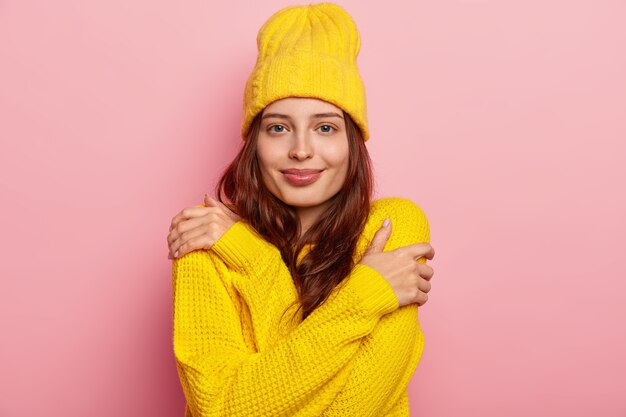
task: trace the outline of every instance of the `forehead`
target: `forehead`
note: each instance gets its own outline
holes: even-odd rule
[[[301,97],[289,97],[274,101],[264,108],[264,113],[273,112],[287,114],[295,116],[306,116],[310,114],[324,112],[335,112],[342,116],[342,109],[326,101],[317,98]]]

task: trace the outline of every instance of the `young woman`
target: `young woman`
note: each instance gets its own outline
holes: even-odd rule
[[[271,16],[258,33],[259,56],[244,93],[243,146],[216,186],[217,200],[206,196],[204,204],[184,209],[172,219],[168,241],[173,267],[173,292],[174,350],[178,372],[187,402],[184,416],[409,416],[407,387],[421,356],[424,340],[417,317],[418,307],[426,302],[434,270],[424,262],[434,257],[427,218],[418,205],[404,198],[384,198],[372,202],[372,172],[365,142],[369,139],[363,86],[355,63],[361,42],[354,21],[341,7],[328,3],[286,7]]]

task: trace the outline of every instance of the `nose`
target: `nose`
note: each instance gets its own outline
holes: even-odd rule
[[[305,160],[311,158],[313,155],[313,149],[310,142],[310,139],[307,137],[305,132],[296,135],[294,139],[291,147],[289,153],[289,157],[294,159],[301,160]]]

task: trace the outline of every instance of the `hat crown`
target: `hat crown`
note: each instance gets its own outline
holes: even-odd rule
[[[330,3],[320,3],[302,6],[288,6],[278,11],[269,18],[260,29],[257,36],[258,59],[263,60],[269,56],[299,52],[311,52],[334,56],[342,60],[355,61],[360,49],[360,36],[355,23],[351,16],[340,6]]]

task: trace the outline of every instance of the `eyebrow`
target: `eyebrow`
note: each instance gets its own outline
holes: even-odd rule
[[[340,115],[334,112],[328,112],[326,113],[317,113],[312,115],[311,117],[314,118],[339,117],[338,118],[342,119],[344,118]],[[291,120],[292,119],[289,115],[277,113],[269,113],[263,115],[262,120],[268,118],[273,117],[278,118],[287,119]]]

